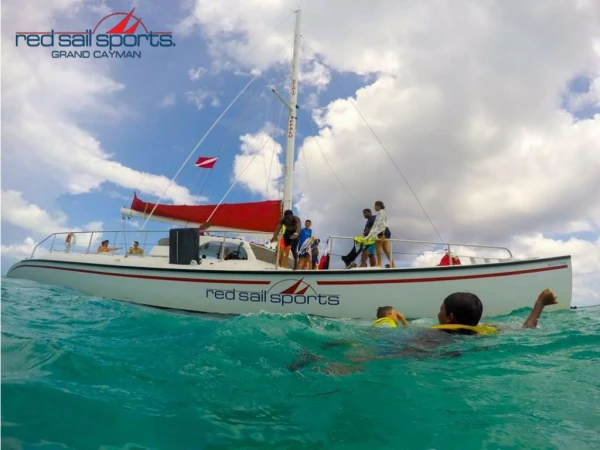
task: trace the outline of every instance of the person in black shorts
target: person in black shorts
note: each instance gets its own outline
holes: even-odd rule
[[[285,230],[283,236],[284,245],[289,247],[290,245],[294,260],[294,265],[293,270],[297,270],[298,258],[298,243],[299,233],[301,229],[301,222],[300,218],[294,215],[292,210],[286,210],[283,216],[279,221],[276,229],[270,242],[278,242],[278,236],[282,227],[285,226]]]

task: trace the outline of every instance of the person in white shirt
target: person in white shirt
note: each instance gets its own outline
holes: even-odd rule
[[[388,259],[391,268],[395,268],[395,264],[390,251],[388,239],[391,237],[391,233],[388,227],[388,220],[383,201],[375,201],[374,208],[377,213],[375,221],[366,239],[377,237],[376,243],[377,267],[382,267],[382,249]]]

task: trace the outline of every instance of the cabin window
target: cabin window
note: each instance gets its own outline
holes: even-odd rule
[[[245,248],[238,243],[226,242],[223,253],[224,259],[229,260],[234,259],[243,260],[247,260],[248,256]],[[221,253],[223,242],[221,241],[212,241],[200,245],[200,250],[199,252],[200,258],[213,259],[218,259]]]

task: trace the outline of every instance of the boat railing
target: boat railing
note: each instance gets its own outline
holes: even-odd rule
[[[149,230],[145,231],[131,230],[110,230],[108,231],[77,231],[53,233],[35,245],[30,257],[44,253],[62,252],[67,253],[93,254],[98,253],[98,249],[104,239],[109,241],[108,248],[115,248],[118,250],[102,253],[107,254],[121,254],[126,256],[143,257],[168,257],[169,239],[169,230]],[[214,258],[223,260],[235,245],[239,249],[239,243],[244,242],[273,251],[265,244],[273,233],[253,232],[252,237],[264,235],[264,239],[245,240],[240,237],[241,233],[235,230],[220,230],[208,232],[201,237],[201,247],[207,240],[219,242],[218,248],[215,248]],[[134,240],[139,243],[138,252],[131,252]]]
[[[49,253],[58,252],[87,254],[88,253],[97,253],[97,250],[103,240],[109,240],[109,248],[119,248],[120,251],[128,252],[133,245],[133,241],[138,241],[140,250],[142,248],[144,256],[148,253],[147,248],[157,245],[161,245],[161,237],[168,238],[168,231],[160,231],[156,230],[140,231],[109,230],[107,231],[81,231],[59,232],[51,234],[37,244],[32,251],[30,258],[33,258],[36,253],[45,252]]]
[[[403,259],[421,257],[419,264],[428,265],[428,263],[438,264],[443,256],[447,254],[459,259],[461,264],[469,263],[476,264],[508,261],[515,260],[512,252],[506,247],[500,246],[468,244],[456,242],[443,242],[420,240],[398,239],[387,239],[391,255],[394,259],[399,256]],[[355,237],[343,236],[329,236],[327,251],[332,256],[343,256],[349,253],[352,247],[347,242],[354,242]],[[420,251],[414,251],[415,246],[428,247]],[[452,258],[448,258],[448,265],[454,265]],[[385,253],[383,251],[382,258],[386,261]]]

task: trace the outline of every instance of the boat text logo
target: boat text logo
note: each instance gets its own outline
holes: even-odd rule
[[[313,287],[302,278],[301,280],[288,279],[282,280],[271,286],[268,290],[254,291],[247,291],[235,289],[206,289],[206,295],[207,299],[238,301],[247,302],[280,304],[281,306],[290,305],[305,305],[338,306],[340,303],[340,295],[318,294]]]
[[[49,31],[39,32],[16,32],[15,42],[16,46],[41,47],[52,49],[51,56],[57,58],[141,58],[142,54],[141,49],[146,46],[155,47],[175,47],[171,31],[150,31],[139,16],[134,15],[135,8],[128,13],[120,12],[112,13],[100,19],[94,27],[83,31],[57,31],[53,29]],[[97,50],[87,50],[95,46]],[[54,50],[58,47],[63,50]]]

